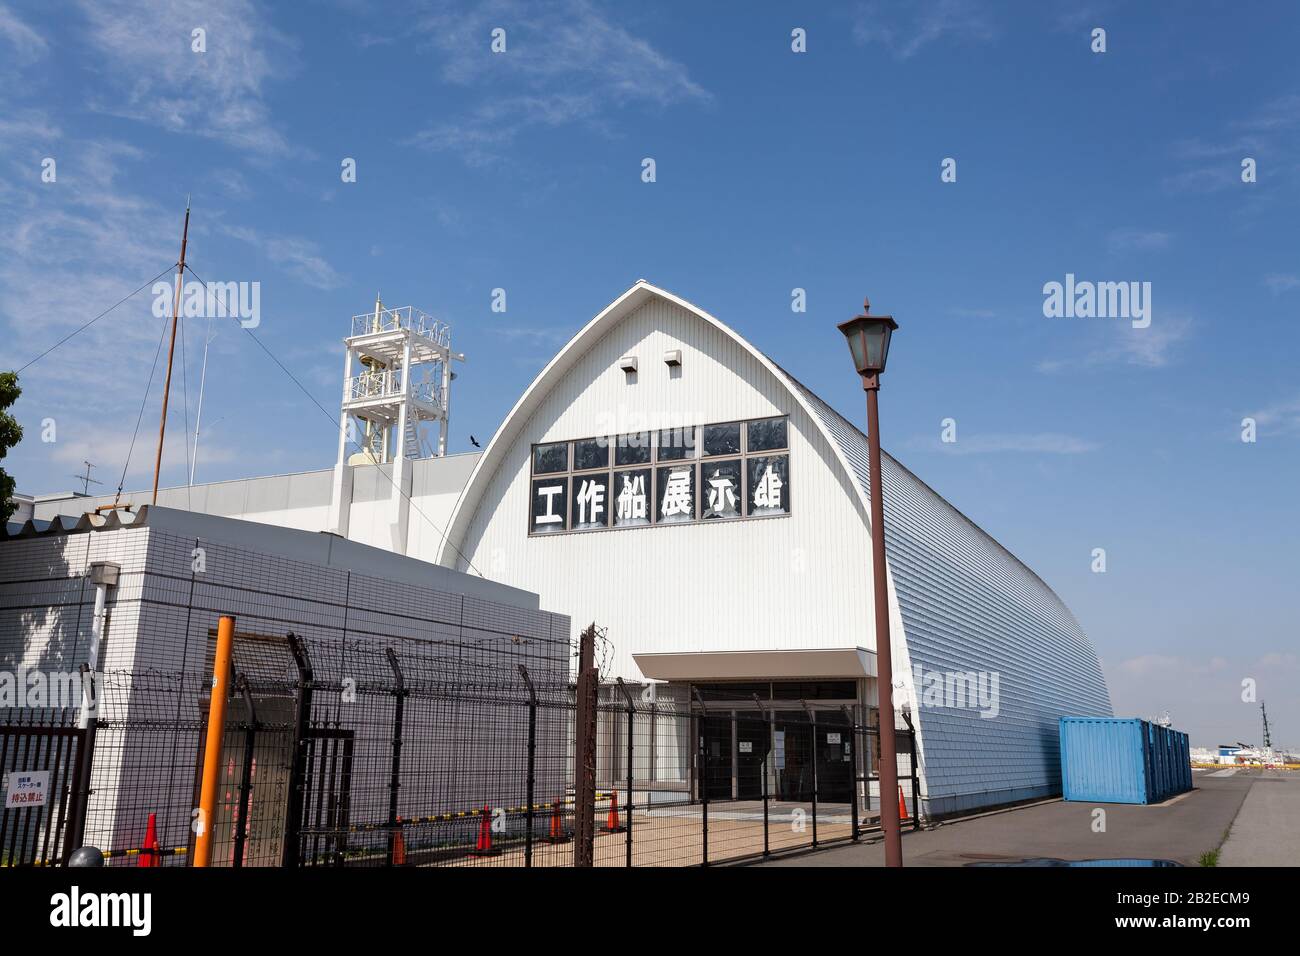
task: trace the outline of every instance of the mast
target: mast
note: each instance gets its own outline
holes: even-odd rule
[[[172,375],[174,351],[180,302],[182,293],[190,208],[188,197],[185,214],[172,317],[167,369],[163,392],[161,416],[153,486],[153,504],[157,503],[160,470],[163,451],[169,400],[170,383]]]
[[[193,486],[197,462],[197,453],[200,435],[200,427],[209,347],[213,337],[211,333],[212,316],[209,314],[202,365],[199,395],[195,426],[193,454],[189,479],[189,485]]]

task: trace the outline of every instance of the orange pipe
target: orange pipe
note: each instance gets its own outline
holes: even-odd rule
[[[213,681],[209,707],[199,811],[199,827],[192,866],[209,867],[211,860],[211,831],[216,818],[216,805],[222,758],[222,748],[224,736],[224,720],[229,687],[235,620],[234,616],[222,616],[219,620],[214,665]]]

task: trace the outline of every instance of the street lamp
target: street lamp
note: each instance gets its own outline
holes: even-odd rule
[[[881,819],[887,866],[902,867],[900,817],[894,797],[898,789],[892,682],[892,670],[881,479],[878,404],[879,376],[885,369],[891,337],[898,324],[891,316],[871,316],[869,300],[864,300],[863,314],[837,326],[847,339],[854,363],[867,396],[870,491],[870,511],[877,664],[877,681],[880,721],[880,785]]]

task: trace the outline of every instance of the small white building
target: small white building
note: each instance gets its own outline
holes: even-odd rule
[[[482,454],[358,464],[341,450],[334,470],[174,489],[160,493],[159,504],[314,530],[326,530],[540,594],[547,609],[607,628],[614,652],[604,674],[681,697],[687,685],[740,712],[760,702],[774,710],[853,710],[858,722],[874,723],[877,700],[866,440],[860,430],[716,317],[664,290],[640,280],[580,329],[525,390]],[[1057,721],[1060,716],[1111,716],[1110,700],[1095,651],[1068,609],[1041,578],[888,454],[883,459],[895,705],[906,709],[916,726],[925,810],[938,815],[1060,793]],[[60,509],[46,499],[35,506],[38,520]],[[103,499],[67,501],[79,513]]]

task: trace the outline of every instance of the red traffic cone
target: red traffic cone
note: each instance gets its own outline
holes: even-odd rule
[[[900,821],[908,818],[907,808],[904,798],[903,790],[900,783],[898,788],[899,810],[899,817]]]
[[[611,793],[611,802],[606,824],[602,829],[602,832],[609,833],[624,833],[626,828],[621,825],[618,812],[618,791],[616,790]]]
[[[552,844],[559,844],[568,843],[570,838],[564,832],[562,813],[562,800],[557,800],[553,803],[549,834],[545,841]]]
[[[482,817],[475,849],[470,855],[482,857],[498,855],[500,851],[493,848],[491,826],[491,809],[489,805],[485,805],[482,812]]]
[[[156,867],[161,865],[157,852],[159,848],[156,823],[156,813],[150,812],[148,816],[146,835],[140,852],[137,864],[138,867]]]
[[[402,823],[402,819],[399,815],[393,839],[392,858],[392,865],[397,866],[402,866],[406,865],[406,853],[405,849]]]

